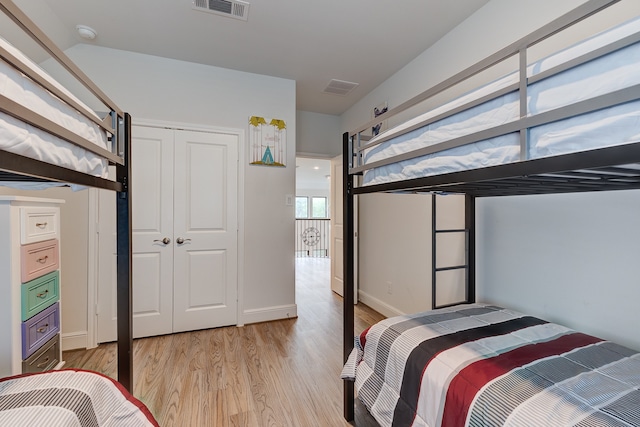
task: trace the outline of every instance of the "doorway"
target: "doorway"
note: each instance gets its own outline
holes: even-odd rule
[[[331,216],[332,210],[331,187],[331,160],[326,158],[296,157],[296,187],[295,208],[296,236],[295,243],[296,265],[296,276],[311,274],[315,277],[329,277],[330,260],[333,255],[331,245]],[[330,283],[327,279],[327,288]]]

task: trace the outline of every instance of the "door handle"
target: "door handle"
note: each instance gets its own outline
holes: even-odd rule
[[[160,242],[166,245],[167,245],[171,242],[170,238],[166,237],[165,237],[161,240],[153,240],[153,242]]]
[[[176,240],[177,245],[178,244],[182,244],[188,241],[192,241],[191,240],[190,238],[184,239],[182,237],[178,237]]]

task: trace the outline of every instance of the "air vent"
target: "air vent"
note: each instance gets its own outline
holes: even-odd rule
[[[233,0],[229,1],[225,0],[193,0],[193,8],[197,10],[242,20],[247,21],[250,3],[239,0]]]
[[[329,83],[325,88],[323,92],[332,94],[341,95],[346,95],[356,88],[360,84],[351,82],[333,79]]]

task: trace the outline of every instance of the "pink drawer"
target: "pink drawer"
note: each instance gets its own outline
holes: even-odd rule
[[[59,252],[57,239],[53,239],[21,246],[21,282],[24,283],[56,270],[59,268]]]
[[[22,358],[26,359],[35,352],[50,339],[60,331],[60,322],[59,303],[57,302],[31,318],[22,323]]]

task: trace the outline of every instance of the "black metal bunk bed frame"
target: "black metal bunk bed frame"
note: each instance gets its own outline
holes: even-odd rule
[[[640,141],[635,143],[530,160],[525,157],[529,127],[547,123],[640,99],[640,86],[636,86],[533,116],[527,117],[526,94],[527,83],[531,83],[526,74],[528,48],[580,21],[618,2],[620,0],[591,0],[487,58],[368,122],[354,131],[343,133],[344,279],[343,355],[345,363],[354,346],[355,220],[355,195],[372,193],[456,193],[465,195],[465,229],[452,231],[464,231],[467,236],[466,286],[464,303],[475,302],[475,198],[484,197],[640,189]],[[365,144],[370,138],[363,135],[375,125],[422,102],[510,57],[519,55],[520,82],[510,89],[520,91],[521,118],[511,123],[366,165],[362,163],[363,151],[374,144]],[[507,164],[388,183],[360,186],[356,186],[356,178],[366,170],[512,132],[520,132],[520,161]],[[595,53],[585,55],[571,62],[571,67],[640,40],[640,35],[636,34]],[[354,382],[344,380],[344,418],[350,422],[354,417]],[[433,308],[436,308],[435,282],[432,282]],[[553,68],[546,75],[554,74],[570,67]],[[477,104],[463,106],[450,114]],[[411,127],[407,132],[423,125]]]
[[[113,152],[101,148],[75,135],[64,128],[24,108],[0,94],[0,111],[86,149],[107,159],[109,163],[116,166],[116,180],[112,181],[8,152],[3,152],[0,156],[0,181],[27,182],[59,182],[115,191],[117,195],[117,306],[118,381],[129,391],[133,390],[132,364],[133,360],[132,341],[132,258],[130,162],[131,116],[118,108],[115,103],[86,76],[51,39],[47,36],[10,0],[0,0],[0,9],[53,58],[110,110],[104,120],[96,123],[109,133]],[[41,85],[82,112],[76,103],[35,75],[23,69],[16,63],[8,52],[0,51],[0,55]]]

